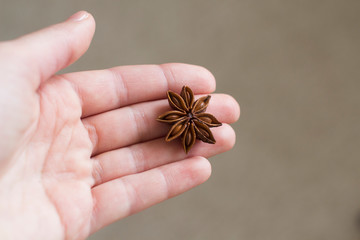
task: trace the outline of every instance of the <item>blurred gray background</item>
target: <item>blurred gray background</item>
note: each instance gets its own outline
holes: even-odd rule
[[[118,65],[175,62],[183,62],[201,65],[209,69],[217,79],[217,91],[233,95],[241,104],[242,114],[240,121],[233,125],[237,133],[237,143],[232,151],[212,158],[213,174],[209,181],[185,194],[115,223],[91,236],[90,240],[104,239],[209,240],[225,239],[230,240],[289,240],[306,239],[347,240],[360,239],[360,111],[360,4],[359,0],[327,1],[305,0],[276,0],[272,1],[236,0],[177,0],[118,0],[64,0],[60,1],[44,0],[0,0],[0,40],[7,40],[63,20],[75,12],[83,9],[93,13],[97,23],[97,30],[89,51],[76,63],[65,71],[73,71],[106,68]]]

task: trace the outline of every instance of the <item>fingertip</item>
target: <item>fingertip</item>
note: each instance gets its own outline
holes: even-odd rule
[[[201,156],[195,156],[197,157],[192,157],[191,161],[193,161],[192,164],[193,178],[195,178],[197,183],[200,184],[208,180],[211,175],[212,169],[210,162],[205,158]]]
[[[216,80],[211,71],[206,68],[202,66],[194,66],[198,68],[198,71],[199,77],[205,80],[204,83],[204,91],[205,89],[208,91],[204,93],[210,93],[215,91],[216,89]]]
[[[211,111],[215,111],[216,109],[216,116],[218,117],[227,123],[231,123],[235,122],[239,119],[240,115],[240,107],[238,103],[235,98],[227,94],[216,94],[212,96],[214,96],[214,100],[215,104],[209,106],[209,112]]]
[[[231,150],[234,146],[236,142],[236,135],[234,130],[231,126],[227,124],[222,124],[224,125],[214,131],[215,136],[217,141],[217,144],[221,145],[222,151],[225,152]]]
[[[84,10],[80,10],[82,11],[79,11],[70,16],[65,22],[75,22],[80,23],[88,21],[86,22],[88,22],[95,27],[95,20],[91,13],[88,12]]]
[[[227,101],[229,109],[232,114],[232,118],[234,121],[235,123],[240,117],[241,111],[239,103],[236,100],[233,96],[229,95],[225,95],[227,99],[226,101]]]
[[[90,14],[88,12],[81,10],[83,11],[79,11],[74,14],[67,19],[67,21],[72,21],[77,22],[82,21],[88,18]]]
[[[73,39],[74,43],[73,52],[72,56],[68,63],[65,64],[68,65],[74,62],[87,51],[93,38],[93,36],[95,32],[96,25],[94,17],[88,12],[86,11],[79,11],[70,17],[65,23],[68,23],[75,24],[72,29],[69,30],[71,35],[78,35],[78,37]]]

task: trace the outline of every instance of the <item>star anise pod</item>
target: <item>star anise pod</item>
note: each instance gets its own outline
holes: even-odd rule
[[[185,153],[188,153],[191,148],[194,144],[196,139],[199,139],[204,142],[212,144],[216,142],[210,129],[212,127],[217,127],[222,125],[214,116],[208,113],[204,113],[209,103],[211,96],[209,95],[202,97],[195,101],[194,100],[194,95],[191,89],[184,85],[180,94],[180,95],[169,90],[167,93],[169,104],[174,110],[164,113],[157,118],[158,121],[166,123],[173,124],[166,137],[165,140],[169,142],[181,136],[183,146]]]

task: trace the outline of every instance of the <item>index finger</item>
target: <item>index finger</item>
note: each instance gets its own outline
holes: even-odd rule
[[[159,65],[144,65],[122,66],[104,70],[100,70],[80,72],[65,74],[60,76],[61,78],[71,82],[81,101],[82,105],[82,117],[98,114],[104,112],[121,107],[137,103],[142,102],[165,98],[166,96],[166,91],[170,89],[179,93],[183,85],[189,85],[195,94],[207,94],[215,90],[215,80],[212,74],[206,69],[202,67],[193,65],[176,63],[170,63]]]

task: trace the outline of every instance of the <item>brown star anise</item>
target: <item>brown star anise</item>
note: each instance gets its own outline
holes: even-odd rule
[[[184,85],[180,94],[180,95],[169,90],[167,93],[169,104],[174,110],[166,112],[158,117],[158,121],[166,123],[173,124],[166,137],[165,140],[169,142],[181,136],[182,140],[182,143],[185,153],[188,153],[191,148],[194,144],[196,139],[197,138],[204,142],[212,144],[216,142],[210,129],[210,127],[217,127],[222,125],[214,116],[208,113],[204,113],[209,103],[211,96],[209,95],[200,98],[194,102],[194,95],[191,89]]]

